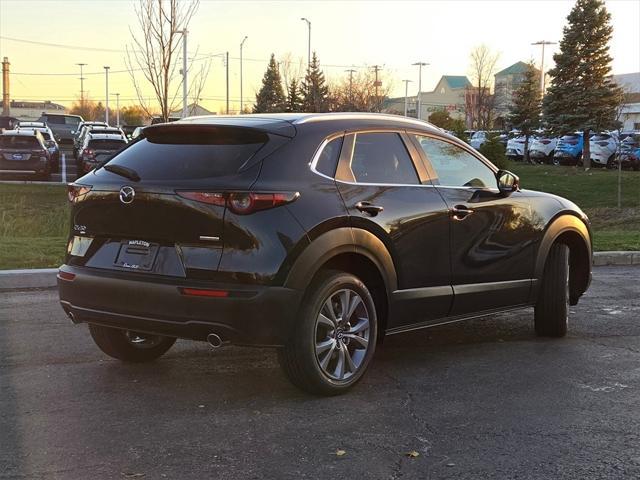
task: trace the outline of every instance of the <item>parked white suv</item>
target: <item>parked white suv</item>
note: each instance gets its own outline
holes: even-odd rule
[[[479,150],[482,145],[486,142],[487,138],[487,132],[485,131],[476,131],[471,137],[469,142],[472,147],[477,150]]]
[[[615,157],[618,144],[617,134],[614,132],[610,133],[597,133],[590,137],[590,157],[593,166],[600,166],[609,168],[613,168],[615,165]]]
[[[530,158],[540,162],[552,163],[553,158],[558,138],[543,134],[539,134],[530,139],[529,154]]]
[[[511,160],[522,160],[524,156],[525,136],[518,131],[510,131],[506,147],[506,156]],[[530,139],[531,142],[531,136]]]

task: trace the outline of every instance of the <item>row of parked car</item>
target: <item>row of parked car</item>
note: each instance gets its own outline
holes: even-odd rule
[[[619,162],[625,168],[640,170],[640,132],[612,132],[595,133],[591,135],[589,140],[591,165],[609,168],[616,168]],[[529,146],[528,150],[530,159],[542,163],[547,163],[557,165],[576,165],[582,162],[584,141],[582,132],[571,133],[557,137],[540,130],[529,138]],[[499,136],[499,140],[505,145],[507,157],[512,160],[520,161],[524,158],[525,138],[520,132],[514,130],[510,132],[494,132]],[[479,149],[482,145],[493,132],[482,131],[468,132],[471,147]]]
[[[69,142],[73,144],[73,155],[76,161],[77,171],[80,176],[104,162],[128,143],[128,138],[121,128],[111,127],[104,122],[86,122],[78,115],[44,114],[38,121],[23,121],[11,122],[10,129],[2,129],[0,136],[0,176],[13,175],[33,177],[48,181],[52,172],[58,172],[60,168],[60,151],[59,142]]]

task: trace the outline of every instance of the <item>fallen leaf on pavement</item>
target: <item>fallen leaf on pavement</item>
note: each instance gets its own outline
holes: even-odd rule
[[[406,455],[407,457],[414,458],[418,457],[420,455],[417,451],[413,450],[414,451],[407,452]]]
[[[346,453],[346,451],[341,449],[337,449],[335,453],[337,457],[338,456],[344,456]]]

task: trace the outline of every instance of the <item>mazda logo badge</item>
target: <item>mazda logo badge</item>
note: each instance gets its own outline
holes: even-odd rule
[[[120,201],[125,204],[129,204],[133,202],[135,195],[135,190],[130,186],[123,186],[120,190],[119,195]]]

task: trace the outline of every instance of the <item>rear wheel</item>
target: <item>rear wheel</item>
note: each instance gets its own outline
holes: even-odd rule
[[[294,333],[287,345],[279,350],[278,354],[280,363],[285,373],[294,385],[308,392],[323,395],[337,395],[345,392],[356,384],[363,376],[374,354],[377,336],[377,318],[375,305],[372,296],[363,282],[353,275],[343,272],[327,271],[321,273],[311,285],[303,303]]]
[[[569,294],[569,249],[567,245],[556,243],[550,249],[545,265],[542,281],[534,313],[535,329],[537,336],[558,337],[564,337],[567,332],[570,295]]]
[[[132,362],[139,363],[152,361],[158,358],[168,351],[175,342],[175,338],[156,335],[150,335],[126,330],[122,330],[93,324],[89,324],[89,331],[94,341],[101,350],[106,354],[114,358],[127,362]]]

